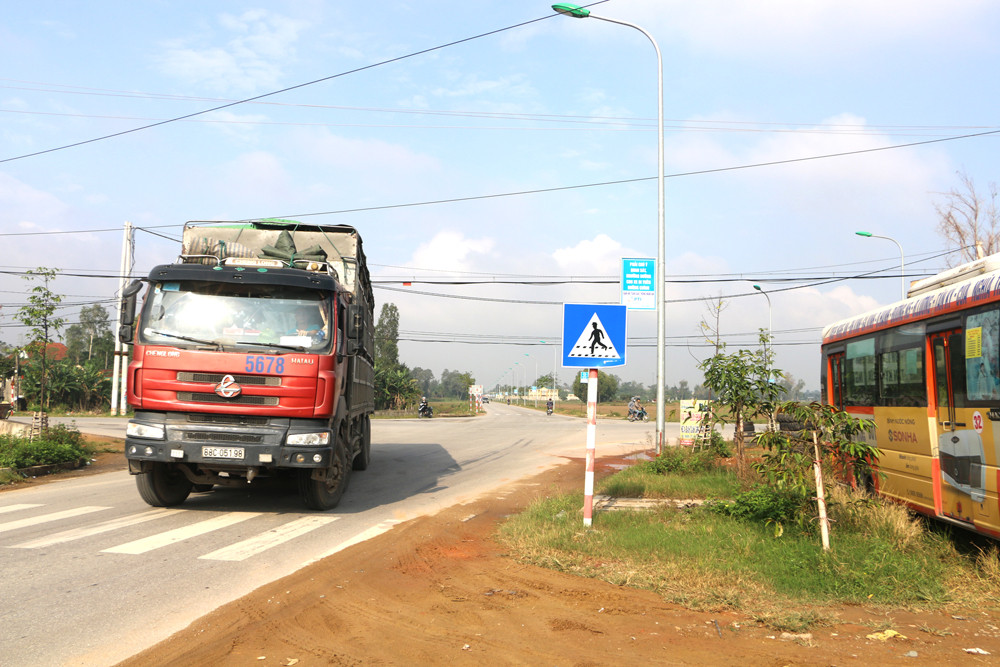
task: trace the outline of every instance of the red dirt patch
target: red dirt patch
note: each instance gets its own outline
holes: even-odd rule
[[[631,589],[515,562],[492,538],[498,524],[542,494],[580,488],[583,480],[583,462],[576,461],[528,480],[503,499],[491,497],[402,524],[379,537],[351,547],[194,621],[186,630],[122,663],[126,666],[171,665],[439,665],[567,665],[658,664],[687,665],[978,664],[1000,656],[1000,622],[994,612],[924,613],[869,610],[858,607],[823,608],[820,612],[843,619],[837,626],[814,629],[810,636],[785,636],[735,612],[696,612],[665,602],[654,592]],[[908,639],[868,640],[867,635],[891,626]],[[965,648],[981,648],[992,656],[968,655]]]

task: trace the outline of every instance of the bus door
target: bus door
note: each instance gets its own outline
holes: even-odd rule
[[[828,388],[829,404],[841,411],[844,409],[844,382],[843,384],[844,372],[845,356],[843,352],[832,354],[828,357],[829,365],[829,384]]]
[[[932,334],[930,338],[932,346],[940,474],[935,476],[935,495],[940,497],[940,512],[952,518],[972,523],[978,506],[985,501],[985,471],[982,440],[979,433],[982,427],[969,423],[968,419],[982,418],[977,412],[970,414],[966,407],[966,378],[964,334],[961,328]]]

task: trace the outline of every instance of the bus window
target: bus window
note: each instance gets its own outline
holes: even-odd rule
[[[1000,311],[992,309],[987,311],[969,315],[966,320],[965,331],[965,356],[964,363],[966,374],[965,387],[969,401],[994,401],[1000,397],[1000,367],[997,362],[1000,355],[998,336],[1000,328]]]
[[[879,383],[880,405],[907,407],[925,407],[927,403],[923,362],[924,328],[911,328],[898,329],[886,334],[879,339],[881,353],[879,357]]]
[[[967,407],[967,381],[964,336],[962,332],[952,332],[947,339],[950,353],[952,396],[954,407],[959,408]]]
[[[949,384],[946,340],[945,336],[935,336],[932,340],[934,361],[935,379],[935,391],[937,407],[937,418],[939,423],[950,425],[954,422],[954,408],[951,401],[948,385]]]
[[[935,391],[937,399],[937,420],[945,427],[953,429],[964,424],[956,424],[955,408],[966,407],[966,372],[964,338],[963,331],[952,331],[931,336],[934,359],[935,379]]]
[[[876,362],[874,344],[874,337],[859,341],[848,343],[846,347],[844,374],[844,404],[854,406],[874,406],[876,402]]]

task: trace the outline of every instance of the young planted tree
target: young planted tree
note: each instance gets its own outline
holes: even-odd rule
[[[32,282],[40,280],[43,284],[34,286],[28,294],[28,303],[18,309],[14,317],[29,329],[28,338],[33,352],[40,354],[42,372],[40,388],[39,405],[45,410],[48,347],[51,337],[55,336],[64,323],[64,319],[54,316],[57,308],[63,297],[54,293],[49,288],[49,282],[56,277],[59,269],[40,267],[33,270],[28,270],[23,278]]]
[[[816,402],[806,405],[787,401],[777,407],[781,412],[789,415],[793,421],[803,426],[802,430],[766,432],[757,440],[767,451],[754,467],[764,480],[774,487],[804,498],[815,494],[823,550],[829,550],[829,523],[826,510],[825,489],[831,474],[836,478],[848,480],[869,488],[876,473],[871,464],[881,453],[866,435],[875,428],[874,421],[854,418],[832,406]]]
[[[772,368],[772,354],[769,343],[770,335],[763,329],[760,334],[760,347],[754,350],[741,349],[734,354],[725,354],[725,344],[721,344],[719,352],[699,365],[704,374],[704,384],[711,389],[716,399],[710,404],[709,415],[713,429],[715,423],[732,423],[736,425],[734,440],[737,462],[737,472],[743,480],[747,477],[748,470],[742,425],[745,420],[754,416],[772,413],[785,388],[770,379],[782,377],[781,371]]]

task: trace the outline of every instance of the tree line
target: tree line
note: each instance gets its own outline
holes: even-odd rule
[[[107,369],[112,364],[115,345],[109,314],[103,306],[96,304],[85,307],[80,311],[79,322],[67,326],[64,319],[55,315],[63,297],[51,291],[48,284],[58,275],[58,269],[42,267],[26,272],[24,279],[32,284],[27,294],[27,303],[19,308],[13,317],[28,329],[26,345],[19,348],[0,342],[0,379],[7,381],[16,375],[19,379],[18,393],[22,398],[20,409],[97,411],[110,406],[111,377]],[[56,342],[61,337],[64,343]]]

